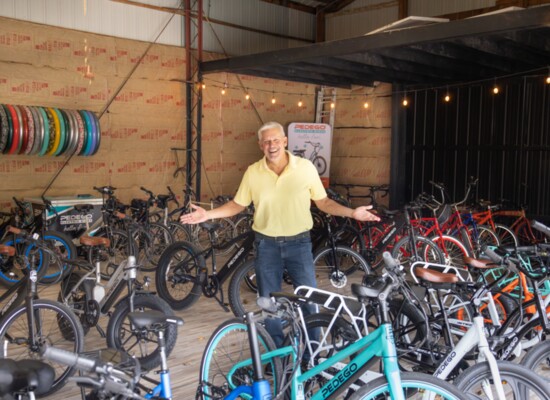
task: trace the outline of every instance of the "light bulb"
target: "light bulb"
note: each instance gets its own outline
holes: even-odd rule
[[[444,100],[445,102],[449,102],[451,98],[449,94],[447,94],[446,96],[445,94]]]
[[[272,97],[271,102],[273,104],[277,103],[276,102],[276,101],[275,97]]]
[[[203,82],[201,86],[203,90],[206,88],[206,84],[204,83]]]
[[[363,105],[363,106],[365,109],[369,107],[369,103],[367,102],[366,101]]]
[[[224,95],[226,94],[226,92],[225,88],[221,90],[221,94]]]
[[[494,86],[493,90],[493,94],[497,94],[499,93],[499,89],[498,86]]]
[[[302,100],[299,100],[298,105],[298,107],[302,107],[303,105],[303,104]]]
[[[402,100],[404,101],[402,102],[403,106],[407,106],[408,105],[408,101],[406,98]]]
[[[549,84],[550,84],[550,77],[549,75],[546,79],[546,83]]]
[[[248,100],[250,99],[250,95],[248,93],[245,95],[245,99]]]

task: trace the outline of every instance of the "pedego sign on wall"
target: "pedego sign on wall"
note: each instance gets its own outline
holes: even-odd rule
[[[288,148],[293,154],[310,160],[315,166],[325,187],[329,186],[329,177],[331,153],[332,133],[331,125],[319,123],[301,123],[297,122],[289,124],[288,133]]]

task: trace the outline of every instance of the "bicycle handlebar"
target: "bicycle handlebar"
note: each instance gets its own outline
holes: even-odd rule
[[[550,237],[550,227],[547,226],[535,220],[532,220],[531,222],[531,226],[538,231],[544,234],[549,237]]]

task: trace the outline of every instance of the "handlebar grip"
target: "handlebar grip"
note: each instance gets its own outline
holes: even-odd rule
[[[532,220],[531,225],[533,228],[542,233],[550,237],[550,227],[547,226],[535,220]]]
[[[395,268],[399,267],[399,266],[398,262],[394,259],[388,251],[385,251],[383,254],[383,259],[386,266],[391,268]]]
[[[90,359],[68,351],[53,347],[47,346],[42,352],[42,356],[46,359],[65,365],[69,366],[74,367],[79,370],[86,372],[93,372],[95,369],[97,363],[96,360]]]
[[[496,263],[502,263],[503,259],[503,258],[494,251],[491,249],[487,248],[484,250],[484,254],[490,259]]]

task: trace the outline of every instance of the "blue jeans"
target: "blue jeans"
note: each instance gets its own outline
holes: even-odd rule
[[[270,293],[280,291],[284,272],[286,270],[295,288],[301,285],[316,287],[316,283],[311,241],[310,236],[288,241],[278,241],[256,235],[256,258],[255,262],[256,278],[260,297],[270,297]],[[282,347],[284,338],[280,319],[269,318],[265,320],[267,330],[272,337],[277,347]],[[317,305],[308,305],[301,307],[305,316],[317,312]],[[319,332],[307,332],[315,341]]]

